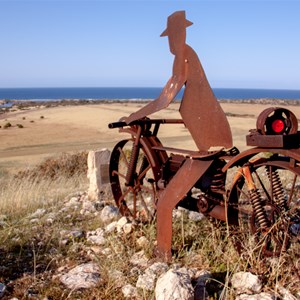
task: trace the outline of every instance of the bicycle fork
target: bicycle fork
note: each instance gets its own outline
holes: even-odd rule
[[[134,142],[132,146],[132,149],[130,157],[128,164],[128,167],[126,177],[126,183],[124,183],[128,186],[132,186],[133,185],[134,177],[134,172],[136,168],[137,163],[139,154],[140,142],[140,141],[142,130],[141,126],[139,126],[137,132]]]

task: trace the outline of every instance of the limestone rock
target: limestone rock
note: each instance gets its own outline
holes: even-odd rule
[[[73,230],[61,230],[60,233],[61,238],[60,240],[60,244],[63,245],[70,244],[68,243],[74,242],[78,242],[85,239],[85,233],[83,230],[79,229],[75,229]]]
[[[117,227],[117,232],[119,233],[123,232],[123,227],[128,223],[128,219],[124,216],[120,218],[117,222],[116,229]]]
[[[232,285],[234,289],[235,289],[237,294],[249,294],[258,293],[260,292],[262,288],[262,284],[258,276],[251,274],[253,273],[247,272],[238,272],[233,275],[233,276],[231,280]]]
[[[168,267],[167,263],[162,263],[159,262],[155,263],[145,270],[145,274],[139,275],[137,282],[136,287],[139,288],[150,291],[153,291],[155,287],[155,282],[158,276],[167,271]]]
[[[30,218],[33,219],[39,218],[43,217],[46,213],[46,209],[40,208],[38,209],[33,213],[31,214]]]
[[[105,223],[109,223],[115,220],[119,217],[119,213],[118,209],[114,206],[110,205],[108,205],[104,207],[100,214],[100,217],[101,221]]]
[[[108,224],[105,228],[105,232],[107,233],[111,233],[115,231],[117,227],[117,221],[113,221],[113,222]]]
[[[0,283],[0,298],[2,298],[3,297],[6,290],[6,286],[2,283]]]
[[[192,211],[190,211],[188,215],[189,219],[192,221],[196,222],[201,220],[205,218],[203,214],[198,212]]]
[[[60,276],[60,281],[70,289],[75,290],[77,290],[83,288],[91,288],[96,286],[100,281],[100,272],[99,267],[95,264],[91,262],[90,263],[82,264],[72,269],[66,274]]]
[[[275,300],[276,298],[275,296],[267,293],[262,292],[264,293],[254,294],[255,295],[242,294],[236,297],[236,300]]]
[[[110,150],[106,149],[95,151],[89,151],[88,158],[88,171],[87,176],[89,180],[89,184],[88,195],[89,199],[94,200],[98,200],[105,185],[109,183],[109,175],[108,170],[110,155]]]
[[[291,292],[287,290],[287,289],[282,286],[278,284],[276,284],[276,288],[282,297],[282,300],[297,300],[297,298],[291,294]]]
[[[156,284],[155,293],[156,300],[194,300],[194,292],[189,275],[185,273],[178,272],[172,269],[167,272],[159,277]]]
[[[137,288],[136,288],[129,284],[126,285],[122,287],[122,292],[124,296],[126,299],[129,298],[137,298],[138,296]]]
[[[106,240],[104,236],[104,230],[101,228],[99,228],[93,231],[88,231],[87,234],[87,241],[91,242],[92,243],[97,245],[101,245],[105,244]]]
[[[136,243],[138,247],[138,248],[142,249],[140,248],[145,248],[149,246],[149,241],[145,236],[141,236],[141,237],[137,239]]]
[[[155,282],[156,276],[154,273],[145,273],[141,275],[139,275],[136,285],[137,288],[140,288],[144,290],[153,291],[155,286]]]
[[[84,200],[82,203],[82,208],[80,212],[80,214],[85,215],[86,215],[96,212],[96,210],[95,206],[93,202],[89,200]]]
[[[148,260],[143,250],[140,251],[134,254],[130,260],[130,263],[136,266],[143,267],[147,267],[148,265]]]

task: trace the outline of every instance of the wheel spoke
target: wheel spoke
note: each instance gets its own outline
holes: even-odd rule
[[[125,179],[126,179],[126,176],[115,170],[112,172],[113,177],[115,175],[116,175]]]
[[[118,150],[119,151],[121,156],[123,159],[123,160],[125,163],[128,169],[129,166],[129,163],[124,152],[123,152],[122,148],[119,147]]]
[[[288,198],[287,202],[288,206],[290,205],[293,197],[295,186],[297,178],[298,177],[297,174],[295,174],[293,180],[292,185]]]

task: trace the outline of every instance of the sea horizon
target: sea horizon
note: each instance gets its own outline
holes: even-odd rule
[[[147,100],[157,98],[162,90],[162,87],[22,87],[20,88],[0,88],[0,100],[4,100],[8,101],[13,100],[50,101],[69,99],[102,100]],[[300,90],[294,89],[275,89],[241,88],[212,88],[213,91],[216,97],[221,100],[250,99],[275,99],[296,100],[300,100]],[[182,90],[177,96],[176,99],[181,99],[183,92]]]

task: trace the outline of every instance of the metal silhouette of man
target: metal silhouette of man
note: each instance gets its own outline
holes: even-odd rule
[[[182,88],[185,85],[182,101],[179,110],[185,125],[188,129],[199,150],[207,150],[211,147],[219,146],[227,148],[232,147],[232,137],[230,128],[226,117],[221,107],[213,93],[198,57],[194,50],[186,43],[186,28],[194,23],[186,20],[185,11],[177,11],[168,17],[167,28],[160,36],[168,36],[170,52],[175,56],[172,75],[163,89],[159,97],[128,117],[123,120],[128,124],[133,121],[147,117],[147,116],[167,107]]]

